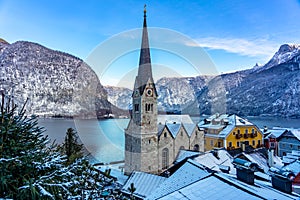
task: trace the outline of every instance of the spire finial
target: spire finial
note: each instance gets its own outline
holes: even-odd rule
[[[144,4],[144,16],[146,16],[146,12],[147,12],[146,8],[146,4]]]

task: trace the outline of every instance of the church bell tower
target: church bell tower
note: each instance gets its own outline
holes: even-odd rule
[[[132,97],[132,113],[130,121],[127,128],[125,130],[125,174],[129,174],[133,171],[140,171],[154,173],[158,173],[158,142],[157,131],[158,133],[157,124],[157,93],[153,79],[152,72],[150,52],[146,16],[146,5],[144,11],[144,17],[142,37],[138,74],[135,79]]]

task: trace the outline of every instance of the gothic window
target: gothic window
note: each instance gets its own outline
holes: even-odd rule
[[[153,104],[147,104],[146,102],[145,107],[145,111],[148,112],[153,112]]]
[[[169,152],[168,148],[164,148],[162,151],[162,169],[167,169],[169,161]]]
[[[135,104],[134,107],[135,108],[134,111],[137,112],[139,111],[139,104]]]
[[[167,137],[167,132],[164,132],[164,137]]]
[[[199,149],[200,149],[198,144],[195,144],[193,148],[194,151],[199,151]]]

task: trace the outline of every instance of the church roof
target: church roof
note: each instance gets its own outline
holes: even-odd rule
[[[143,172],[140,172],[134,171],[127,180],[121,190],[124,193],[131,194],[131,193],[128,189],[131,185],[132,182],[133,184],[136,189],[133,195],[140,198],[144,198],[150,194],[151,194],[152,191],[158,187],[158,185],[165,181],[166,178],[161,176],[156,175]]]
[[[157,123],[160,124],[174,123],[175,122],[179,124],[181,123],[186,124],[194,124],[192,120],[189,115],[158,115],[157,119]]]
[[[166,126],[170,132],[173,137],[173,138],[177,138],[176,137],[181,127],[181,124],[175,124],[177,123],[173,124],[166,124]]]
[[[196,127],[196,124],[184,123],[183,124],[183,125],[189,136],[190,138],[192,134]]]
[[[147,26],[146,13],[146,8],[144,11],[144,19],[143,26],[142,39],[140,53],[140,58],[139,63],[138,74],[136,78],[135,83],[134,89],[138,89],[140,93],[140,95],[142,95],[145,89],[147,83],[151,83],[154,84],[154,82],[152,74],[152,68],[151,63],[150,50],[149,43]],[[157,92],[155,86],[154,88],[154,92],[157,97]]]

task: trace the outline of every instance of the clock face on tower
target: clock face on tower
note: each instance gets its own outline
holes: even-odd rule
[[[151,88],[147,88],[146,91],[146,96],[153,96],[153,89]]]

